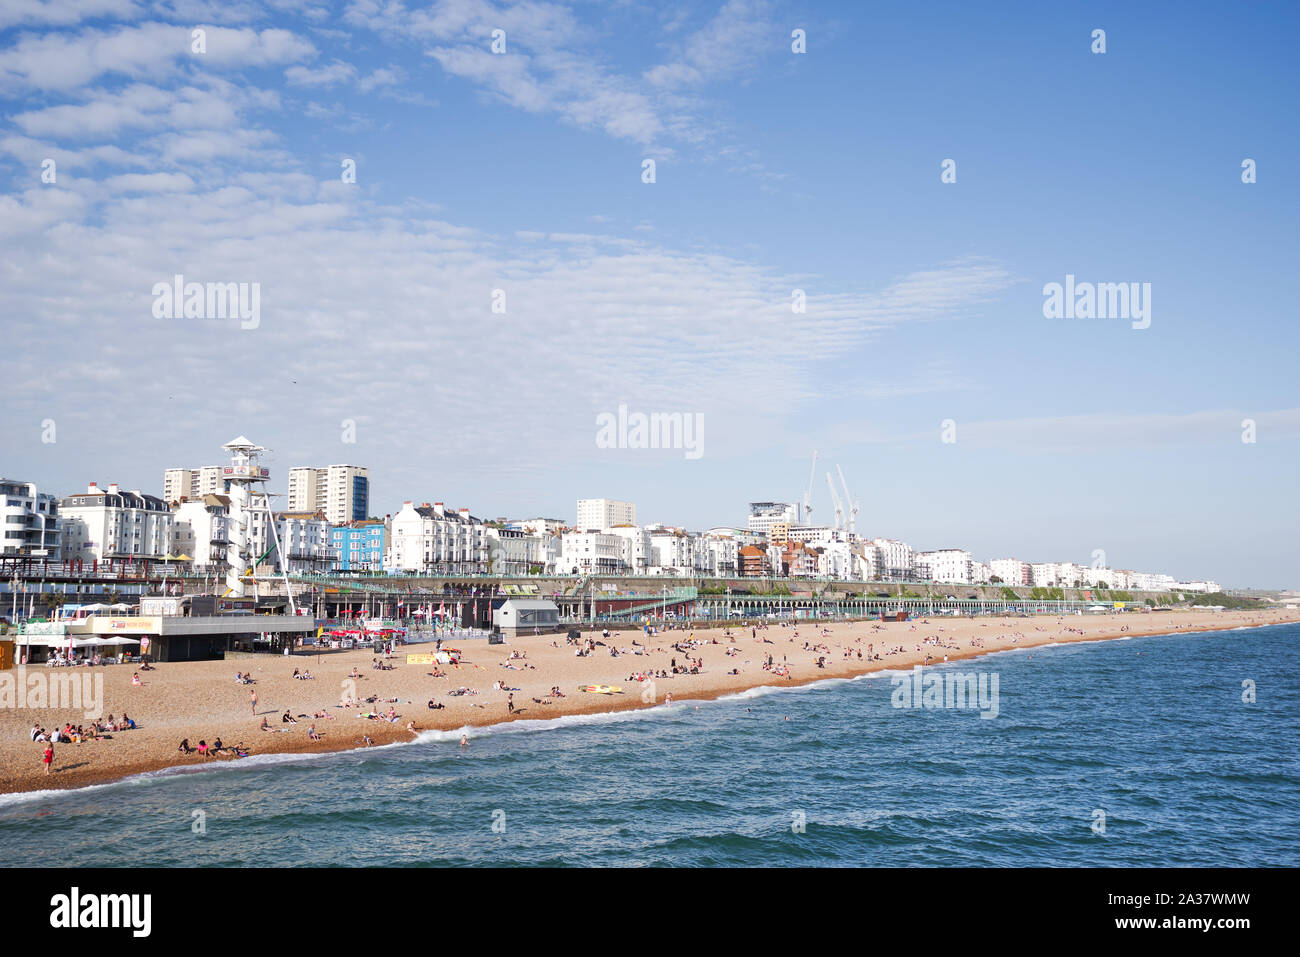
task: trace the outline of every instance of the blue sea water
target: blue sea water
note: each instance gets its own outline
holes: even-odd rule
[[[838,681],[619,714],[521,722],[470,732],[470,747],[462,753],[459,732],[429,733],[416,743],[330,755],[252,758],[189,772],[165,772],[78,791],[0,797],[0,863],[10,866],[264,865],[971,866],[1295,866],[1300,864],[1300,680],[1296,667],[1300,625],[1011,650],[934,669],[998,674],[999,715],[985,720],[976,709],[894,708],[889,675]],[[1243,703],[1243,681],[1254,681],[1256,702]]]

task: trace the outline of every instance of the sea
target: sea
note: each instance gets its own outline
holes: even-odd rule
[[[976,702],[907,693],[915,675],[893,672],[611,714],[519,721],[465,732],[426,733],[411,743],[324,755],[261,757],[148,774],[79,790],[0,796],[0,864],[8,866],[546,866],[550,867],[871,866],[1300,866],[1300,625],[1279,626],[1015,649],[925,669],[921,681],[957,687],[970,675],[996,694],[996,716]]]

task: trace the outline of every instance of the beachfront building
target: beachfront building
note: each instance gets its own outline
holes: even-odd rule
[[[718,535],[705,533],[696,540],[696,568],[699,573],[708,577],[724,577],[737,574],[739,566],[738,556],[739,546],[736,540],[729,535]]]
[[[123,492],[116,483],[102,489],[92,482],[85,493],[70,496],[59,502],[59,512],[62,519],[63,556],[65,560],[99,561],[136,560],[160,560],[168,555],[171,542],[173,515],[162,499],[133,490]]]
[[[852,572],[849,577],[855,580],[864,581],[880,580],[879,558],[879,549],[870,542],[856,542],[851,545]]]
[[[1035,587],[1055,587],[1057,583],[1057,563],[1032,563],[1031,568],[1031,584]]]
[[[369,474],[367,468],[351,465],[332,465],[325,467],[296,467],[289,470],[287,512],[299,513],[323,512],[330,523],[338,524],[367,518],[369,505]]]
[[[771,573],[771,567],[768,554],[766,549],[753,545],[746,545],[738,549],[739,570],[741,577],[769,577]]]
[[[196,468],[175,468],[165,470],[164,475],[162,499],[170,506],[185,500],[199,500],[209,494],[222,494],[226,492],[222,466],[209,466]]]
[[[545,569],[545,559],[542,553],[543,537],[528,533],[524,529],[503,524],[489,524],[484,527],[488,543],[490,564],[489,572],[494,575],[509,575],[513,576],[528,575],[532,569]]]
[[[652,563],[652,574],[683,576],[693,575],[696,567],[695,540],[685,530],[670,528],[661,525],[650,527],[648,531],[653,554]]]
[[[559,574],[621,574],[630,571],[623,559],[625,538],[604,532],[570,532],[561,535],[561,550],[558,568]]]
[[[636,526],[636,506],[632,503],[601,498],[603,499],[577,499],[577,520],[574,527],[579,531],[598,531],[615,526]]]
[[[199,572],[224,571],[229,542],[229,496],[209,493],[196,500],[184,500],[173,506],[172,537],[170,551],[176,556],[189,555],[192,569]]]
[[[330,530],[331,547],[335,555],[333,570],[351,572],[382,572],[389,542],[389,517],[382,520],[369,518],[331,525]]]
[[[638,526],[624,525],[602,529],[605,534],[617,536],[622,542],[621,562],[634,574],[641,575],[650,573],[650,569],[654,562],[654,554],[651,537],[649,531]]]
[[[564,520],[551,518],[534,518],[523,520],[516,520],[507,524],[516,526],[533,535],[546,536],[557,536],[569,527]]]
[[[264,561],[269,561],[278,572],[293,574],[317,574],[330,571],[337,564],[337,554],[334,550],[330,523],[322,511],[296,513],[286,512],[275,513],[276,539],[270,543],[256,542],[255,546],[265,551],[269,546],[270,553]]]
[[[748,529],[753,532],[771,538],[771,525],[782,524],[788,528],[799,523],[799,507],[797,503],[774,502],[749,502]]]
[[[1006,558],[1002,559],[995,559],[990,562],[991,577],[995,576],[1001,579],[1002,583],[1012,587],[1032,585],[1032,570],[1029,564],[1014,558]]]
[[[972,583],[979,584],[986,584],[990,582],[992,575],[991,565],[986,563],[971,559],[971,574],[970,579]]]
[[[490,546],[485,525],[465,508],[450,511],[441,502],[416,506],[408,500],[399,512],[391,518],[389,551],[385,564],[391,570],[457,575],[486,574],[491,561]]]
[[[877,549],[877,567],[880,580],[897,581],[907,581],[913,577],[914,552],[911,546],[901,541],[876,538],[870,543]]]
[[[846,542],[829,542],[817,547],[818,558],[817,571],[818,576],[841,580],[849,580],[857,578],[857,568],[856,557],[852,546]]]
[[[0,478],[0,556],[29,557],[57,560],[61,558],[61,522],[58,499],[52,494],[40,492],[34,483]]]
[[[1221,586],[1217,582],[1210,580],[1204,581],[1178,582],[1176,587],[1179,591],[1199,593],[1218,593],[1222,591]]]
[[[970,552],[959,549],[940,549],[931,551],[917,553],[914,558],[915,573],[919,579],[947,583],[968,583],[972,581]]]

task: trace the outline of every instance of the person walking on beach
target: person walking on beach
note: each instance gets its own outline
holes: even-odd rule
[[[44,773],[50,774],[54,753],[52,743],[48,743],[43,753],[43,757]]]
[[[255,715],[258,701],[256,690],[250,690],[250,701],[252,713]]]
[[[507,705],[509,714],[514,714],[515,708],[513,702],[513,693],[508,694]]]

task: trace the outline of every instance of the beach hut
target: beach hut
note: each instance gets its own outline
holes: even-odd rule
[[[505,637],[513,637],[520,634],[547,633],[554,631],[559,627],[559,607],[550,599],[510,598],[493,612],[493,624]]]

